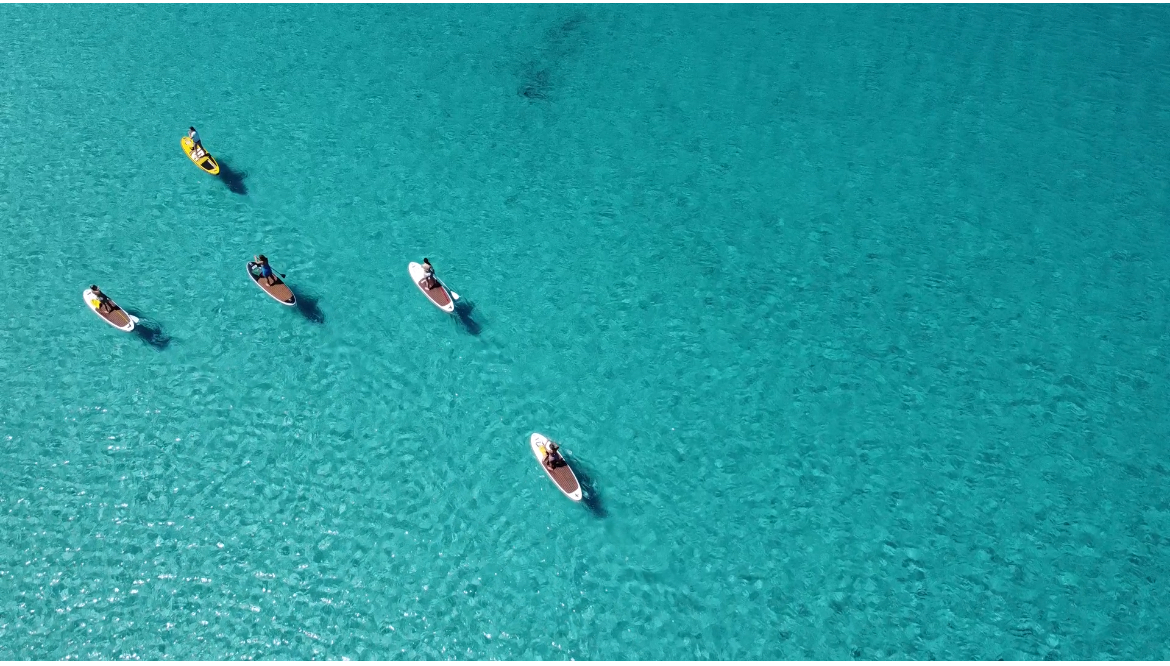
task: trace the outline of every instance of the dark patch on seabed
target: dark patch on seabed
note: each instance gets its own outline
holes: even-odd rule
[[[549,101],[553,88],[553,73],[573,51],[577,45],[579,30],[585,19],[583,15],[575,15],[548,30],[537,57],[521,66],[520,83],[517,94],[531,101]]]
[[[547,69],[542,69],[538,71],[530,72],[523,77],[523,82],[519,90],[520,95],[531,100],[547,100],[550,83],[550,78]],[[534,63],[528,63],[529,68],[534,67]]]

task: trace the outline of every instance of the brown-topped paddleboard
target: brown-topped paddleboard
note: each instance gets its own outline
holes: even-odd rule
[[[453,313],[455,308],[454,301],[458,296],[453,294],[438,278],[434,278],[433,282],[425,279],[425,273],[421,264],[411,261],[408,265],[408,272],[416,285],[436,307],[447,313]]]
[[[272,276],[273,284],[269,284],[269,278],[260,277],[253,273],[252,269],[255,264],[250,261],[247,264],[247,271],[248,275],[257,286],[274,299],[283,304],[288,306],[292,306],[296,304],[295,296],[289,287],[275,274]]]
[[[548,438],[538,433],[533,433],[530,438],[530,447],[541,466],[562,492],[571,500],[580,501],[583,497],[581,487],[566,460],[560,465],[551,469],[543,462],[548,450],[548,446],[551,442]]]
[[[83,291],[83,300],[90,309],[110,325],[123,331],[128,332],[133,330],[137,319],[123,310],[107,297],[111,309],[108,313],[101,310],[99,298],[88,288]]]

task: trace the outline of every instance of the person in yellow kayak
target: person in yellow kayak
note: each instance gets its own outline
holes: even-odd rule
[[[192,153],[195,157],[201,157],[206,151],[202,146],[200,137],[195,128],[192,125],[189,129],[188,136],[191,140],[193,142]]]

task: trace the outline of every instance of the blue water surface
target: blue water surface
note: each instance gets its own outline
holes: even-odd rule
[[[305,6],[53,6],[0,7],[0,415],[0,658],[829,659],[1170,659],[1170,451],[1170,308],[1170,10],[1165,6]],[[535,430],[561,441],[592,496],[583,506],[564,499],[537,465],[526,442]],[[463,300],[458,316],[441,314],[411,284],[405,265],[426,256]],[[264,252],[302,298],[300,308],[282,308],[246,279],[245,261]],[[93,317],[79,294],[94,282],[148,325],[124,335]],[[225,179],[201,174],[178,144],[191,124],[224,166]]]

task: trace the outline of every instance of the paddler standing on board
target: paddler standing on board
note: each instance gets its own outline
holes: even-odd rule
[[[202,146],[200,137],[195,128],[192,125],[189,129],[188,136],[191,140],[193,142],[192,153],[196,158],[201,157],[205,151]]]
[[[432,289],[438,286],[434,274],[434,269],[428,258],[424,257],[421,265],[423,272],[423,279],[420,281],[422,286],[427,289]]]
[[[249,263],[249,270],[256,268],[260,268],[260,278],[265,278],[268,286],[272,286],[276,284],[276,279],[265,255],[254,256],[254,261]]]
[[[564,458],[559,453],[559,445],[554,442],[550,442],[543,460],[543,464],[550,470],[557,468],[565,464]]]

